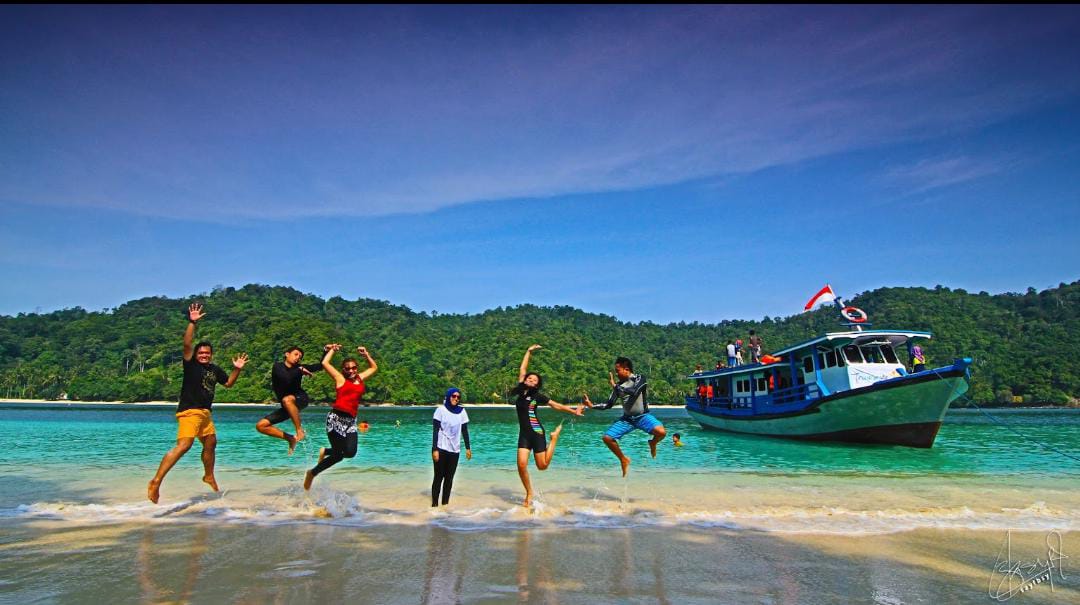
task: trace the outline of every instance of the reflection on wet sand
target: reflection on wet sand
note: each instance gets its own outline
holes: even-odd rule
[[[460,603],[467,556],[458,549],[460,541],[456,533],[440,527],[432,527],[429,531],[427,554],[427,564],[425,570],[425,584],[421,602],[425,605],[439,605]]]
[[[126,602],[337,603],[342,602],[431,604],[477,602],[564,603],[710,603],[987,602],[986,588],[1003,535],[998,532],[934,530],[867,536],[781,535],[711,528],[527,529],[488,531],[457,531],[436,525],[341,526],[329,524],[242,524],[219,520],[196,523],[119,524],[103,527],[0,521],[0,543],[5,547],[0,599],[9,602]],[[1052,594],[1045,585],[1023,594],[1025,603],[1080,602],[1080,594],[1073,579],[1056,586]],[[1012,548],[1018,560],[1030,559],[1045,551],[1045,533],[1012,532]],[[1079,537],[1066,532],[1061,535],[1066,552]]]
[[[136,567],[140,586],[142,590],[141,603],[189,602],[202,570],[202,559],[207,550],[208,526],[200,525],[193,530],[190,542],[179,550],[186,561],[184,572],[170,560],[162,556],[161,548],[155,543],[155,535],[159,529],[150,527],[143,530],[138,550]],[[182,578],[182,584],[179,590],[162,589],[162,583],[170,584],[178,578]]]

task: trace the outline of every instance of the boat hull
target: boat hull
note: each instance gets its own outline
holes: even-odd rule
[[[842,392],[820,399],[801,410],[775,414],[759,409],[755,415],[737,415],[721,409],[688,406],[687,412],[705,428],[766,436],[807,440],[899,445],[924,448],[932,446],[950,403],[968,391],[968,381],[963,370],[944,374],[936,373],[897,380]]]

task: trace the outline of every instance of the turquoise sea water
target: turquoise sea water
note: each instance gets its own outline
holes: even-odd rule
[[[941,518],[1010,525],[1010,519],[1042,519],[1048,527],[1080,527],[1080,462],[1061,453],[1080,457],[1080,410],[989,411],[994,419],[974,410],[951,411],[932,449],[801,442],[705,431],[681,409],[656,409],[669,434],[681,432],[685,446],[677,449],[665,439],[655,460],[649,458],[644,433],[630,434],[622,443],[634,461],[628,481],[619,476],[617,462],[601,441],[602,431],[619,416],[616,412],[591,412],[580,419],[541,408],[541,418],[548,430],[566,421],[552,468],[542,473],[531,467],[532,477],[554,516],[587,509],[596,514],[623,516],[642,513],[678,521],[752,521],[758,526],[792,527],[790,516],[821,516],[819,528],[838,515]],[[353,517],[376,510],[396,518],[426,514],[424,493],[430,481],[431,408],[364,408],[360,415],[372,428],[360,436],[359,454],[321,475],[311,497],[298,489],[299,481],[326,440],[322,425],[326,408],[307,409],[303,417],[309,437],[293,457],[286,456],[284,442],[255,433],[253,424],[273,407],[217,408],[213,414],[218,433],[217,474],[232,512],[243,510],[257,518],[304,517],[303,510],[326,508],[332,518]],[[0,402],[0,416],[6,436],[0,470],[8,487],[0,493],[0,516],[38,514],[81,517],[155,514],[143,497],[145,486],[165,451],[175,443],[173,408],[142,406],[34,406]],[[515,503],[522,491],[514,465],[517,429],[513,408],[469,408],[474,460],[462,463],[455,489],[461,512],[519,518]],[[204,501],[198,443],[166,479],[162,502],[187,502],[193,514],[220,511]]]

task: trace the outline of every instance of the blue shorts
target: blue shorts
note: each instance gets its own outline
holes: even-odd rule
[[[663,426],[661,422],[649,413],[646,413],[634,416],[623,416],[609,427],[603,434],[617,440],[634,430],[638,429],[650,434],[657,427]]]

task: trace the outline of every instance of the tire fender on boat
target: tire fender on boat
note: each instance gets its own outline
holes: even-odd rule
[[[866,312],[858,308],[850,306],[842,308],[841,313],[844,318],[853,323],[863,323],[867,321],[868,316]]]

